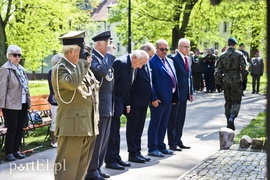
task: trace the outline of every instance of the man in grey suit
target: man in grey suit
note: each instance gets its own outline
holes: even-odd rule
[[[92,49],[92,54],[93,61],[92,59],[91,69],[95,76],[100,82],[100,89],[99,93],[100,103],[99,110],[100,116],[100,120],[98,125],[99,127],[99,134],[97,137],[96,143],[92,158],[89,166],[87,172],[85,179],[96,179],[100,180],[111,177],[107,174],[103,173],[100,169],[103,164],[108,145],[109,138],[111,125],[111,120],[113,113],[113,86],[114,82],[112,65],[115,59],[115,58],[112,54],[113,47],[110,43],[110,35],[111,37],[110,31],[106,31],[99,34],[91,39],[95,42],[93,51]]]
[[[83,179],[90,161],[94,148],[96,137],[98,133],[98,92],[99,84],[98,82],[89,70],[91,62],[91,57],[87,60],[83,59],[79,59],[80,52],[83,47],[85,34],[84,31],[71,31],[60,38],[63,40],[63,56],[57,65],[52,70],[52,84],[58,106],[56,117],[56,122],[55,133],[58,137],[58,143],[57,154],[54,167],[55,178],[56,180],[77,179]]]

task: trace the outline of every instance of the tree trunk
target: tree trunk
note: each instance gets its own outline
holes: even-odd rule
[[[179,47],[178,46],[178,42],[180,38],[184,38],[185,36],[186,30],[190,19],[190,15],[192,10],[194,6],[198,1],[199,0],[193,0],[186,2],[185,8],[183,12],[183,19],[181,25],[181,27],[179,27],[180,18],[180,14],[175,14],[175,19],[176,21],[176,16],[178,16],[177,19],[178,23],[175,26],[172,31],[172,46],[175,48]],[[181,12],[180,8],[178,11],[174,11],[177,12]],[[178,7],[181,8],[181,6]]]
[[[5,26],[2,18],[0,15],[0,38],[1,36],[0,41],[0,66],[2,66],[7,60],[6,54],[7,46],[7,39],[5,31]]]

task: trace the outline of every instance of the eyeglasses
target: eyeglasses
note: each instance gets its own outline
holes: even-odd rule
[[[14,57],[21,57],[21,54],[17,54],[15,53],[13,54],[9,54],[12,55]]]
[[[191,47],[189,46],[180,46],[188,49]]]
[[[161,50],[160,51],[164,52],[162,51],[168,51],[170,49],[164,48],[157,48]]]

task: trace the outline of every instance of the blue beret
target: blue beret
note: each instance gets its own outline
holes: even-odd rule
[[[106,31],[102,32],[92,38],[93,41],[95,42],[99,41],[106,40],[110,39],[111,35],[110,31]]]
[[[237,44],[238,43],[236,39],[233,37],[232,37],[228,39],[228,43],[231,42],[235,44]]]

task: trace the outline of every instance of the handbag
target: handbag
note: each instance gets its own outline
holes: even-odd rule
[[[38,111],[34,112],[29,113],[30,118],[29,116],[29,118],[31,123],[34,124],[42,124],[43,120],[42,122],[42,117],[40,115]]]

